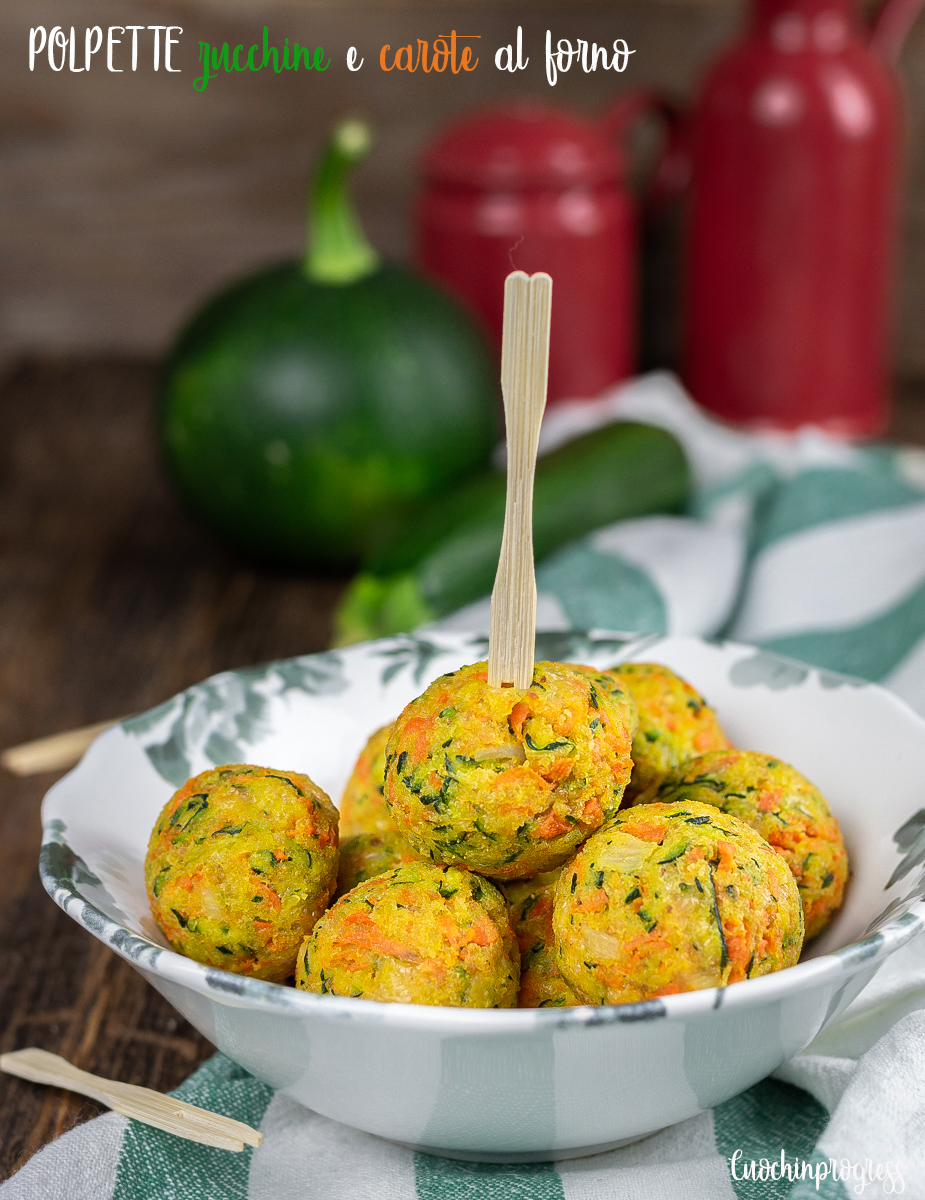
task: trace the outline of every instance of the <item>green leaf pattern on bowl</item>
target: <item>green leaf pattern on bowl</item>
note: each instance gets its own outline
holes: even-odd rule
[[[341,657],[335,651],[278,661],[252,668],[226,672],[194,686],[154,710],[122,722],[122,730],[142,740],[145,752],[160,776],[178,788],[193,774],[192,763],[195,751],[201,747],[213,764],[248,760],[247,748],[269,731],[268,716],[272,699],[294,689],[315,696],[340,694],[348,685]]]

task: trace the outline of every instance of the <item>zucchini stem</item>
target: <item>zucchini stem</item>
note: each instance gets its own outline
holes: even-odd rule
[[[365,159],[372,145],[372,132],[365,122],[350,118],[336,126],[326,142],[310,188],[307,216],[308,248],[303,263],[303,269],[307,277],[316,282],[332,285],[350,284],[375,272],[380,264],[380,257],[367,240],[352,204],[347,184],[354,168]]]

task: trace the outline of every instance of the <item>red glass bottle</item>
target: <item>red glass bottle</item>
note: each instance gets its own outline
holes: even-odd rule
[[[810,422],[847,437],[877,434],[886,425],[889,351],[897,217],[900,128],[899,90],[889,66],[871,45],[848,0],[755,0],[751,23],[743,40],[726,54],[709,74],[691,125],[692,187],[686,282],[687,337],[685,379],[694,398],[723,417],[748,425],[793,428]],[[896,48],[898,24],[909,24],[921,0],[893,0],[881,22],[884,53]]]
[[[417,208],[418,265],[445,283],[478,313],[500,346],[504,279],[512,269],[549,272],[554,281],[548,395],[550,404],[563,399],[592,397],[633,371],[635,353],[636,227],[634,200],[623,184],[623,166],[618,139],[624,125],[652,102],[634,95],[597,122],[533,102],[503,106],[472,114],[447,129],[427,151],[423,163],[424,183]]]

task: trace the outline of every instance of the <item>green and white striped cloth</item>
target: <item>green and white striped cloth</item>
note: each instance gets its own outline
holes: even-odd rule
[[[544,630],[601,629],[724,637],[755,644],[804,661],[885,684],[925,714],[925,449],[880,445],[853,448],[809,429],[792,436],[747,434],[715,423],[693,404],[672,376],[660,373],[644,377],[596,401],[552,410],[544,426],[541,452],[605,422],[628,418],[660,425],[673,432],[685,445],[694,475],[694,499],[686,516],[633,519],[599,530],[549,556],[537,569],[538,626]],[[439,628],[488,630],[488,597],[440,622]]]
[[[925,1200],[925,937],[894,955],[835,1025],[770,1079],[702,1115],[630,1146],[591,1158],[525,1166],[472,1164],[425,1156],[337,1124],[273,1092],[218,1054],[178,1090],[184,1099],[260,1127],[266,1138],[260,1150],[236,1154],[190,1144],[110,1113],[74,1130],[40,1152],[0,1190],[0,1200],[392,1200],[765,1200],[900,1195]],[[808,431],[792,438],[749,436],[714,424],[695,408],[670,376],[653,374],[590,404],[551,413],[542,438],[546,449],[606,420],[639,419],[666,426],[684,441],[694,469],[696,495],[689,515],[632,520],[596,533],[558,552],[538,569],[539,623],[544,629],[597,628],[734,637],[819,665],[881,681],[925,714],[925,452],[898,448],[850,448]],[[444,621],[443,626],[487,630],[487,600]]]

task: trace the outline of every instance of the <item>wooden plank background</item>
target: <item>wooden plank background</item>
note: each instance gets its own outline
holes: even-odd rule
[[[0,7],[0,360],[25,351],[160,354],[190,309],[219,283],[268,260],[295,254],[301,245],[303,192],[309,162],[329,122],[346,111],[365,111],[379,128],[379,144],[358,178],[358,196],[370,234],[386,254],[402,259],[407,252],[419,150],[440,124],[463,108],[524,92],[586,111],[598,110],[620,92],[650,86],[689,101],[705,68],[742,20],[745,0],[620,0],[527,4],[523,0],[363,4],[274,0],[24,0]],[[925,291],[925,19],[911,37],[901,67],[910,97],[910,144],[895,371],[902,378],[925,379],[925,338],[920,330]],[[43,59],[31,75],[27,66],[28,29],[34,24],[84,27],[114,24],[181,24],[180,75],[154,74],[144,39],[137,73],[109,74],[98,59],[89,74],[52,73]],[[197,40],[251,44],[267,23],[273,43],[289,37],[330,50],[333,64],[325,75],[223,75],[202,94],[195,91]],[[481,35],[488,54],[477,72],[467,77],[385,74],[376,61],[379,46],[435,36],[449,27]],[[559,35],[609,42],[621,35],[636,50],[626,74],[569,72],[553,90],[546,85],[541,59],[546,28]],[[524,29],[532,64],[522,77],[496,71],[492,49],[511,40],[519,23]],[[650,331],[657,361],[671,359],[674,328]],[[350,75],[343,54],[354,43],[367,59],[363,71]],[[671,304],[653,305],[650,319],[672,323]],[[660,268],[673,281],[678,269],[673,250]]]

